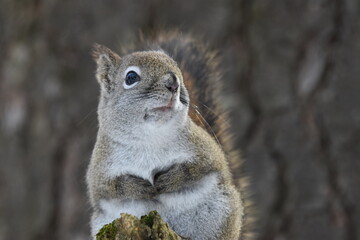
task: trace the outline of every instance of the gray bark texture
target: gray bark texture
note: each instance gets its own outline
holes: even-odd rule
[[[96,110],[99,91],[94,75],[95,66],[89,53],[93,43],[97,42],[114,49],[134,41],[140,30],[146,34],[158,29],[176,29],[202,35],[207,42],[219,50],[223,58],[225,92],[222,102],[229,111],[237,145],[246,161],[243,165],[244,173],[251,178],[250,189],[258,219],[255,239],[262,240],[319,240],[353,240],[360,239],[360,18],[360,2],[356,0],[251,0],[143,1],[19,0],[0,0],[0,240],[82,239],[88,239],[89,231],[88,225],[90,209],[86,195],[85,172],[95,140],[97,128]]]

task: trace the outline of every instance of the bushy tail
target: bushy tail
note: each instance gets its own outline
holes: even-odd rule
[[[234,177],[234,183],[241,192],[242,199],[245,210],[245,215],[244,224],[248,223],[247,213],[250,203],[247,191],[246,192],[248,180],[245,178],[241,168],[242,161],[239,152],[234,146],[234,142],[230,129],[229,119],[222,103],[223,95],[223,85],[222,72],[219,65],[219,59],[218,54],[203,43],[197,41],[192,37],[175,32],[169,33],[162,33],[144,37],[141,35],[139,42],[134,47],[131,51],[138,50],[157,50],[161,49],[176,61],[183,74],[184,82],[190,96],[190,101],[189,114],[194,122],[208,131],[215,139],[226,153],[230,168]],[[242,239],[248,239],[247,234],[249,228],[243,226]],[[128,47],[125,53],[130,51]]]

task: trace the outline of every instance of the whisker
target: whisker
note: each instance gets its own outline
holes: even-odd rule
[[[228,120],[223,117],[222,116],[218,114],[213,110],[209,107],[203,103],[198,101],[201,105],[205,107],[207,110],[211,112],[211,114],[217,118],[219,118],[223,121],[222,122],[226,124],[226,127],[230,129],[231,125]]]
[[[210,129],[211,132],[218,144],[221,146],[220,142],[214,131],[210,125],[202,115],[199,111],[197,106],[193,104],[190,106],[192,106],[198,115],[196,115],[198,119],[202,122],[206,124],[207,128]],[[201,119],[199,117],[200,115]]]

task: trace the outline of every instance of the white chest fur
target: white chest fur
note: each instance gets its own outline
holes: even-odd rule
[[[153,183],[154,174],[159,170],[166,169],[176,163],[181,163],[187,161],[191,161],[191,156],[188,152],[182,151],[179,147],[177,152],[167,150],[166,148],[144,147],[139,148],[131,147],[119,147],[118,149],[114,149],[113,153],[107,160],[106,173],[110,178],[125,174],[128,174],[140,177],[149,181]]]
[[[153,184],[153,178],[156,170],[163,170],[168,168],[174,164],[192,160],[191,151],[188,147],[179,144],[180,140],[176,137],[179,133],[179,126],[174,119],[165,124],[155,123],[144,123],[139,127],[132,130],[132,134],[137,137],[133,139],[129,136],[126,144],[118,145],[117,147],[113,146],[110,155],[106,160],[106,173],[111,177],[127,174],[134,175],[142,178],[148,180]]]

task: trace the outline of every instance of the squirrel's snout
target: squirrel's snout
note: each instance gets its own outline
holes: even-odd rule
[[[170,73],[170,76],[165,85],[165,86],[170,92],[175,93],[176,93],[179,87],[179,82],[175,75],[172,73]]]

